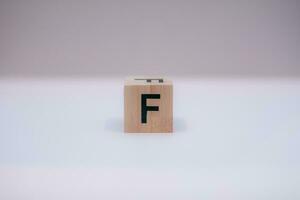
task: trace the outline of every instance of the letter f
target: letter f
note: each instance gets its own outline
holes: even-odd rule
[[[147,99],[160,99],[160,94],[142,94],[141,99],[141,123],[147,123],[147,111],[159,111],[159,107],[157,106],[147,106]]]

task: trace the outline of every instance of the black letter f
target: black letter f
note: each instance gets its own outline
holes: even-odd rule
[[[147,123],[147,111],[159,111],[159,107],[157,106],[148,106],[146,105],[147,99],[160,99],[160,94],[142,94],[141,99],[141,123]]]

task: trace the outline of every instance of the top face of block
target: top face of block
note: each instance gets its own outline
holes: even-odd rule
[[[172,85],[172,81],[159,77],[130,77],[125,80],[125,85]]]

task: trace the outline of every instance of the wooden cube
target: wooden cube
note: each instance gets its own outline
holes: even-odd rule
[[[173,130],[173,86],[171,81],[160,78],[130,78],[125,81],[124,92],[124,131],[128,133],[171,133]]]

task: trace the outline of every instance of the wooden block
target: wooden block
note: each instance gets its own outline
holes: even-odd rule
[[[169,133],[173,131],[173,86],[171,81],[159,78],[143,78],[130,78],[125,81],[124,92],[124,131],[128,133]]]

